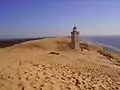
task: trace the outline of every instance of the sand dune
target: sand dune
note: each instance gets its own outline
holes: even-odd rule
[[[47,38],[49,39],[45,39],[30,41],[19,44],[0,50],[0,90],[120,90],[120,59],[119,61],[120,56],[118,55],[117,54],[115,59],[109,59],[104,56],[97,51],[98,47],[93,46],[89,45],[90,50],[89,51],[85,50],[84,51],[78,50],[72,50],[69,45],[70,39],[68,38]]]
[[[69,48],[69,45],[68,47],[70,40],[69,38],[45,38],[47,39],[35,40],[26,42],[19,44],[17,44],[11,47],[15,48],[19,49],[17,48],[24,49],[33,49],[38,48],[36,49],[50,50],[60,50],[63,46],[63,50],[65,50],[65,48]]]

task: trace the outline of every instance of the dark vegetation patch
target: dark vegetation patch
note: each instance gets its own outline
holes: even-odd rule
[[[33,38],[21,39],[9,39],[5,40],[7,39],[3,40],[4,39],[0,40],[0,48],[3,48],[12,46],[16,44],[22,43],[28,41],[42,39],[47,38],[49,37],[44,37],[42,38]]]
[[[59,55],[61,54],[56,52],[51,52],[48,54],[52,54]]]

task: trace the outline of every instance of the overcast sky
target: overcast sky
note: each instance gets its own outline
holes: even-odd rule
[[[36,37],[51,36],[55,36],[60,35],[58,36],[70,35],[70,31],[71,32],[74,25],[75,24],[78,29],[79,30],[81,35],[120,35],[120,0],[0,0],[0,39],[3,38],[17,38]]]

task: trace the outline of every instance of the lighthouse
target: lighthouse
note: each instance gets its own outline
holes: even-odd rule
[[[77,31],[77,29],[75,25],[74,24],[73,31],[71,33],[71,45],[73,49],[78,49],[79,47],[79,31]]]

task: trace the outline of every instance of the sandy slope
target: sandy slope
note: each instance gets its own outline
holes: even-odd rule
[[[68,43],[71,40],[67,38],[50,38],[48,39],[47,39],[31,41],[16,45],[8,48],[2,49],[0,51],[0,90],[120,90],[120,64],[115,65],[117,64],[112,60],[110,60],[105,57],[101,55],[94,49],[89,51],[85,50],[86,51],[75,50],[71,50]],[[52,51],[59,53],[59,55],[55,54],[50,54],[50,52],[54,52]]]

